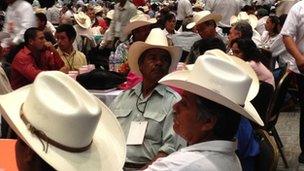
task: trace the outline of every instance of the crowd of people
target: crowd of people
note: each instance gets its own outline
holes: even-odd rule
[[[45,170],[156,170],[255,170],[257,158],[260,152],[259,141],[255,134],[255,130],[264,126],[264,113],[250,103],[259,92],[259,84],[264,83],[270,85],[275,91],[277,75],[272,72],[277,68],[288,66],[288,70],[295,74],[301,111],[300,124],[300,142],[301,152],[298,159],[300,163],[304,163],[304,66],[303,12],[304,2],[291,1],[209,0],[179,0],[173,1],[147,0],[119,0],[115,2],[99,0],[56,1],[51,7],[45,7],[37,0],[30,2],[23,0],[5,0],[7,7],[6,11],[0,11],[0,58],[1,62],[0,75],[0,95],[1,132],[0,151],[6,151],[6,158],[0,158],[0,169]],[[127,81],[109,88],[118,88],[123,90],[108,107],[77,83],[79,76],[87,76],[86,81],[90,81],[90,74],[94,67],[96,72],[102,72],[101,76],[112,73]],[[106,81],[98,84],[112,85]]]

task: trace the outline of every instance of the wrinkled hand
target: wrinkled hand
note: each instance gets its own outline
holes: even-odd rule
[[[60,71],[67,74],[69,71],[70,70],[68,66],[64,66],[61,68],[60,68],[59,72]]]
[[[52,52],[57,51],[56,49],[51,42],[45,42],[44,45],[46,49],[52,51]]]
[[[297,66],[299,70],[303,75],[304,73],[304,57],[302,54],[302,58],[300,60],[296,60]]]

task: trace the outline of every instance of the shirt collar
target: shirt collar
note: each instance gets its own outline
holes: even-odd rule
[[[158,84],[154,89],[152,93],[155,91],[160,95],[163,96],[165,95],[166,88],[168,88],[164,85],[160,84]],[[134,92],[138,97],[141,93],[142,82],[138,84],[132,88],[131,93],[130,95],[134,95]]]
[[[59,54],[59,55],[68,56],[73,56],[76,52],[76,51],[74,48],[73,50],[70,54],[66,52],[63,52],[59,47],[57,50]]]
[[[196,144],[189,146],[180,150],[183,152],[192,151],[214,151],[224,153],[234,153],[237,148],[237,143],[234,141],[227,141],[219,140],[215,140],[213,141],[209,141]]]

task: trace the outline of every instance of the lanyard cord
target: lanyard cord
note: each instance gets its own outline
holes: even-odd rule
[[[143,110],[140,110],[139,107],[139,101],[140,97],[143,93],[142,88],[143,90],[143,86],[142,85],[141,92],[137,98],[136,103],[136,107],[139,112],[143,115],[146,109],[147,104],[151,97],[152,97],[152,92],[151,94],[148,98],[144,103],[144,107]]]
[[[72,60],[70,64],[70,60],[63,54],[63,55],[67,62],[69,66],[69,67],[71,70],[75,70],[74,66],[72,65],[74,65],[74,61],[75,55],[77,53],[72,52],[72,57],[70,59]]]

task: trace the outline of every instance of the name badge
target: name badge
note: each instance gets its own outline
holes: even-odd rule
[[[148,122],[146,121],[142,121],[138,122],[132,121],[130,127],[130,128],[127,139],[127,145],[141,145],[143,142],[145,134],[147,127]]]

